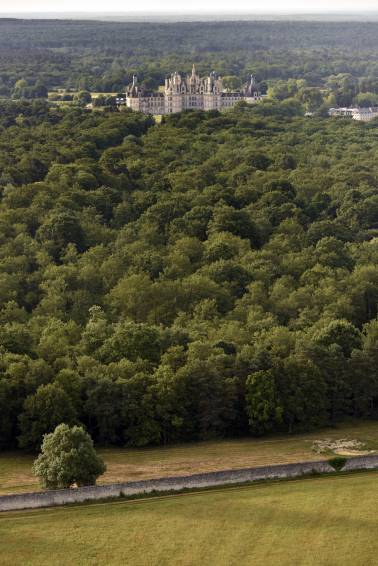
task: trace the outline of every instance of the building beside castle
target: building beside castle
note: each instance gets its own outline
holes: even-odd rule
[[[344,107],[340,107],[338,108],[331,108],[328,112],[329,116],[334,117],[347,117],[351,118],[355,120],[367,122],[372,120],[378,117],[378,107],[370,107],[362,108],[358,107],[354,108]]]
[[[250,80],[240,92],[228,92],[223,88],[222,79],[214,71],[206,77],[200,77],[196,72],[194,64],[190,75],[183,76],[176,72],[166,79],[163,92],[150,92],[139,86],[136,75],[133,77],[133,81],[126,93],[126,105],[133,110],[156,115],[175,113],[191,109],[214,110],[220,110],[232,107],[238,102],[256,103],[263,98],[252,74]]]

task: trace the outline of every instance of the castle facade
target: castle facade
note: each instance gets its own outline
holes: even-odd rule
[[[149,114],[160,115],[180,112],[187,109],[220,110],[232,107],[238,102],[243,101],[250,103],[255,103],[261,100],[262,96],[252,75],[249,81],[240,92],[229,92],[223,89],[222,79],[213,72],[206,77],[200,77],[196,72],[194,64],[190,75],[183,76],[176,72],[166,79],[163,92],[149,92],[139,86],[136,75],[126,93],[126,105],[133,110]]]

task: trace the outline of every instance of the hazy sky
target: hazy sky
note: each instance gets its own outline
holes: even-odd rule
[[[135,4],[124,0],[76,0],[0,0],[0,13],[13,12],[70,12],[74,11],[85,12],[115,12],[150,11],[156,13],[162,11],[194,11],[211,12],[228,11],[249,13],[274,11],[283,12],[322,12],[378,10],[378,0],[265,0],[260,3],[249,0],[236,0],[231,3],[232,9],[228,0],[191,0],[187,3],[172,0],[139,0]]]

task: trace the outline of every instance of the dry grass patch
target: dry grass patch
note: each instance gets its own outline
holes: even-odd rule
[[[361,443],[356,446],[363,446],[365,451],[378,450],[378,422],[364,422],[344,424],[339,427],[305,434],[288,436],[276,436],[258,439],[254,438],[202,442],[172,446],[137,449],[125,448],[111,448],[99,450],[107,464],[108,471],[99,479],[99,483],[110,483],[179,475],[188,475],[219,470],[289,463],[319,459],[327,459],[336,453],[333,448],[339,448],[340,438],[344,442]],[[2,453],[0,457],[0,494],[38,489],[37,483],[31,472],[32,456],[19,453]],[[330,443],[321,454],[313,450],[316,442]]]

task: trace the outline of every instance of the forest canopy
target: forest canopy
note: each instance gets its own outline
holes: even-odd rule
[[[97,443],[141,446],[222,436],[303,430],[350,417],[378,417],[378,316],[378,207],[377,122],[364,124],[345,119],[305,118],[296,103],[273,101],[252,107],[242,104],[229,112],[187,112],[167,117],[158,125],[150,117],[128,111],[91,112],[80,108],[58,109],[42,101],[19,101],[0,104],[0,448],[21,447],[38,450],[44,434],[53,431],[58,424],[84,425]]]

